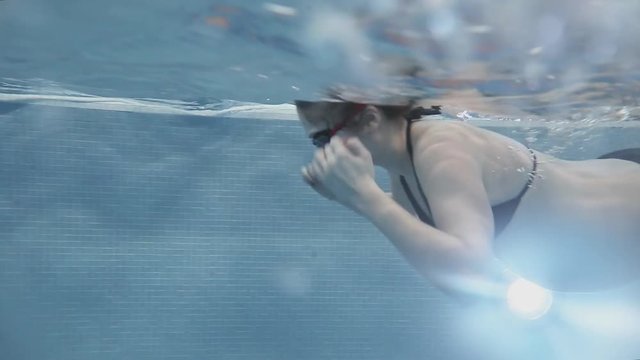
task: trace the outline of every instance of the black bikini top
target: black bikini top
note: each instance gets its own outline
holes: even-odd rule
[[[522,190],[515,198],[494,206],[492,208],[494,220],[494,231],[495,237],[499,236],[511,220],[521,200],[533,183],[537,170],[537,158],[533,150],[529,149],[530,153],[532,154],[533,166],[529,174],[528,181]],[[400,176],[400,182],[414,210],[421,221],[433,227],[436,227],[432,215],[430,207],[419,180],[416,171],[413,156],[413,150],[411,138],[411,126],[414,119],[407,118],[408,122],[406,130],[406,144],[412,165],[413,172],[418,188],[421,197],[426,205],[427,211],[424,211],[413,195],[404,176]]]

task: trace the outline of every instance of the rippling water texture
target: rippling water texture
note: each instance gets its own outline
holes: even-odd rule
[[[282,1],[277,4],[255,1],[155,0],[92,2],[73,0],[0,0],[0,77],[25,81],[44,79],[60,88],[94,95],[193,101],[214,105],[224,100],[270,104],[288,102],[297,97],[313,98],[327,86],[339,82],[370,86],[412,88],[429,98],[508,115],[532,114],[545,117],[584,118],[595,114],[606,119],[629,120],[638,119],[640,36],[640,3],[636,1],[516,0],[507,3],[484,0],[467,1],[427,0],[322,1]],[[33,91],[38,93],[38,82],[32,82]]]

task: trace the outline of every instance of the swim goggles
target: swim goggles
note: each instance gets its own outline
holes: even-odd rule
[[[366,108],[367,104],[357,103],[351,103],[343,120],[332,128],[327,129],[314,133],[311,137],[313,145],[319,148],[321,148],[327,145],[335,134],[344,128],[348,123],[356,117]],[[411,121],[419,119],[423,116],[425,116],[441,114],[441,106],[433,106],[426,108],[420,106],[412,109],[404,116],[407,121]]]
[[[367,104],[351,103],[348,108],[342,121],[333,127],[314,133],[311,137],[313,145],[317,147],[317,148],[321,148],[327,145],[335,134],[341,130],[351,121],[356,117],[366,108]]]

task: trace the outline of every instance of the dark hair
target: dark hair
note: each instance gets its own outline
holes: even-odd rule
[[[409,121],[415,120],[427,115],[440,114],[440,106],[432,106],[426,109],[420,106],[416,106],[417,97],[383,90],[377,91],[367,91],[360,89],[341,86],[327,88],[325,100],[313,101],[296,100],[295,104],[299,112],[305,113],[312,110],[312,106],[317,104],[332,112],[331,118],[342,118],[346,116],[352,111],[354,106],[366,104],[377,107],[388,120],[405,119]],[[356,122],[351,125],[357,126]]]
[[[373,105],[378,107],[385,116],[390,119],[405,118],[407,114],[411,112],[413,107],[413,103],[402,106],[396,105]]]
[[[418,98],[414,95],[378,89],[377,93],[372,93],[359,89],[342,86],[335,86],[327,89],[327,96],[331,99],[350,103],[369,104],[378,107],[386,117],[392,119],[403,118],[409,121],[419,119],[423,116],[433,115],[441,113],[441,106],[433,106],[426,108],[416,105]]]
[[[374,106],[381,110],[385,117],[392,119],[404,117],[413,108],[415,101],[412,99],[401,97],[396,97],[393,99],[377,99],[368,94],[354,93],[353,89],[345,90],[347,88],[341,87],[331,87],[327,89],[326,95],[329,99],[341,101],[346,103],[363,104],[373,105]]]

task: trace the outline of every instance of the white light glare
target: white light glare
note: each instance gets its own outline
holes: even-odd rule
[[[553,297],[550,291],[532,282],[522,279],[517,279],[509,287],[507,291],[507,303],[510,310],[519,316],[531,320],[538,319],[548,312],[553,302]]]

